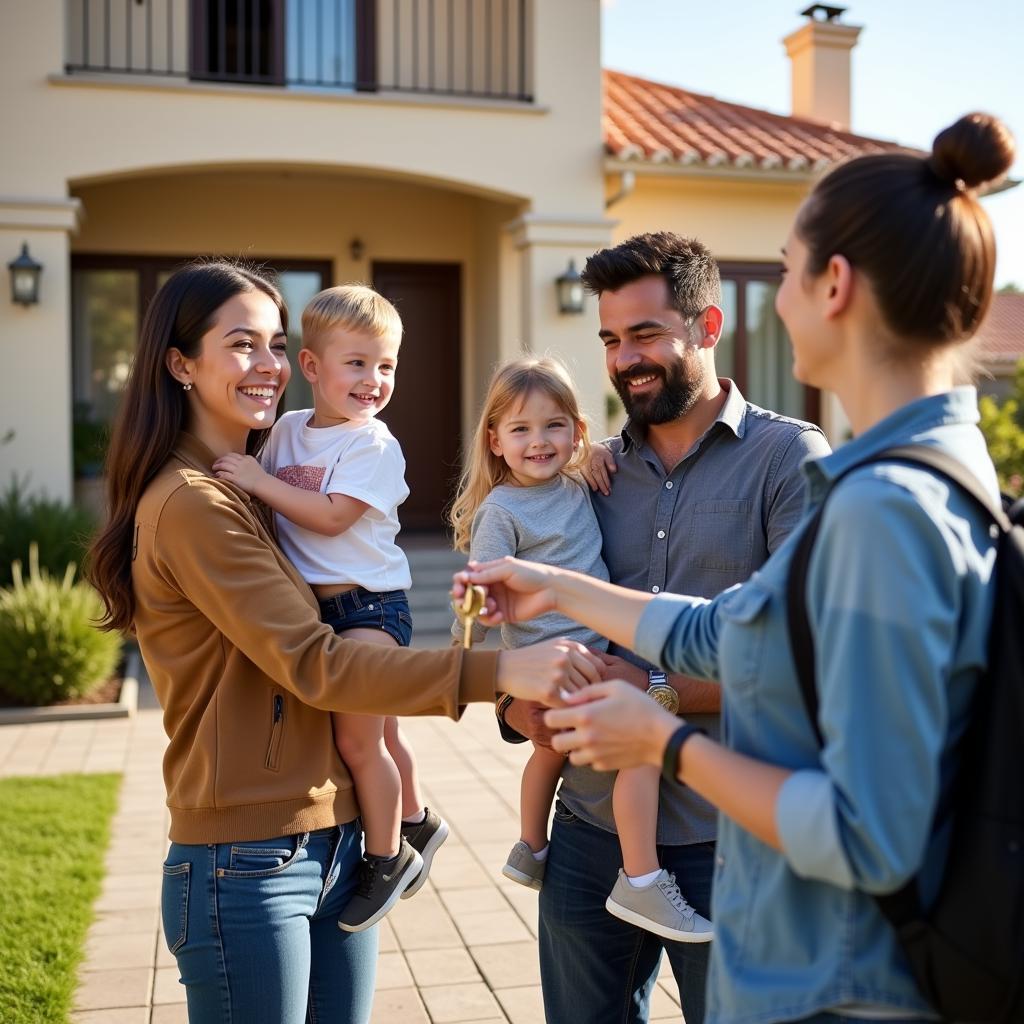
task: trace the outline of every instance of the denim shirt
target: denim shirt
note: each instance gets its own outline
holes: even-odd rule
[[[939,791],[951,774],[950,751],[965,725],[970,698],[985,661],[994,592],[995,527],[971,499],[928,469],[886,462],[854,470],[836,488],[826,507],[808,573],[807,610],[814,639],[824,750],[819,750],[801,700],[788,640],[784,589],[799,527],[751,579],[713,599],[661,595],[649,604],[637,628],[637,652],[673,671],[722,680],[725,743],[732,749],[792,771],[779,794],[774,815],[783,850],[775,851],[722,815],[713,896],[715,932],[709,976],[708,1021],[735,1024],[797,1020],[822,1010],[843,1008],[853,1016],[884,1017],[886,1010],[930,1017],[889,926],[869,894],[894,891],[920,870],[924,901],[933,897],[945,854],[944,836],[931,834]],[[830,482],[855,462],[896,444],[931,444],[962,460],[996,496],[997,481],[979,429],[974,388],[966,387],[909,403],[833,454],[807,463],[808,515],[820,504]]]

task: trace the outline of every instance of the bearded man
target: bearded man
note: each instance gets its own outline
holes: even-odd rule
[[[606,440],[612,483],[605,473],[593,501],[603,534],[603,555],[613,583],[654,593],[665,591],[710,597],[750,576],[783,541],[802,515],[804,484],[799,468],[806,457],[827,455],[830,446],[817,426],[769,412],[746,401],[733,381],[716,376],[715,348],[724,327],[719,270],[709,250],[699,241],[663,232],[636,236],[590,257],[582,274],[587,289],[599,297],[600,330],[609,376],[629,416],[620,436]],[[612,812],[612,775],[566,764],[559,790],[540,901],[540,959],[545,1011],[549,1024],[644,1024],[663,949],[677,979],[686,1024],[702,1022],[709,945],[668,941],[610,915],[604,907],[623,863]],[[657,839],[660,869],[671,873],[696,912],[710,918],[716,818],[712,807],[687,788],[661,785]],[[717,684],[664,673],[614,645],[605,657],[607,678],[623,678],[643,688],[669,686],[679,698],[677,712],[718,736],[720,700]],[[551,739],[535,706],[507,700],[498,704],[503,736],[511,742],[526,737],[542,744]],[[657,881],[644,876],[626,880],[640,888]]]

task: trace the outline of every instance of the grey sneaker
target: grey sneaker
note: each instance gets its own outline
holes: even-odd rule
[[[413,849],[420,855],[423,865],[421,872],[402,893],[401,898],[406,899],[416,894],[427,879],[434,855],[448,837],[450,830],[446,821],[427,806],[424,820],[418,824],[402,823],[402,835]]]
[[[423,863],[419,854],[402,837],[398,855],[392,860],[365,854],[359,866],[359,877],[355,892],[339,916],[338,927],[346,932],[356,932],[364,930],[375,924],[389,912],[407,887],[422,870]]]
[[[504,876],[523,885],[540,891],[542,887],[546,861],[538,861],[534,856],[528,844],[523,841],[518,841],[513,847],[502,870]]]
[[[606,902],[606,909],[617,918],[670,940],[695,943],[710,942],[714,934],[711,922],[694,911],[683,896],[675,880],[675,875],[662,869],[654,881],[644,888],[637,888],[631,885],[624,872],[620,868],[616,883]]]

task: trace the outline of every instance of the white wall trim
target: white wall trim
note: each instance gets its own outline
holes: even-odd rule
[[[51,230],[70,232],[76,231],[83,215],[82,202],[77,198],[53,198],[18,196],[0,196],[0,229]]]

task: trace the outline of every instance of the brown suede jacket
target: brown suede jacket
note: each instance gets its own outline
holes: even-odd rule
[[[494,700],[498,653],[392,648],[342,639],[320,621],[313,593],[276,545],[246,493],[212,476],[213,453],[194,437],[182,433],[172,455],[145,490],[137,508],[132,567],[138,644],[161,705],[169,741],[163,767],[171,817],[170,838],[180,843],[201,844],[271,838],[349,822],[359,813],[351,779],[334,746],[329,712],[459,716],[466,702]]]

